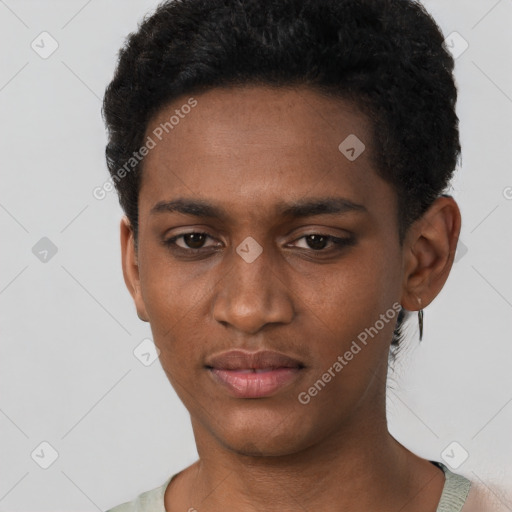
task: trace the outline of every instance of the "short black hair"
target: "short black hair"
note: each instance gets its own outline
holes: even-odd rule
[[[460,155],[458,120],[455,110],[457,91],[453,75],[454,61],[446,47],[440,28],[419,2],[414,0],[174,0],[161,3],[139,23],[137,32],[130,33],[119,53],[115,75],[104,93],[103,112],[109,136],[106,152],[107,165],[122,207],[131,224],[136,242],[138,230],[138,197],[143,160],[120,179],[118,172],[142,145],[149,120],[173,99],[217,87],[253,84],[276,86],[306,86],[353,102],[371,120],[378,174],[393,186],[397,194],[399,242],[401,246],[408,229],[447,188]],[[402,323],[407,314],[403,308],[399,313],[391,347],[397,349],[402,336]]]

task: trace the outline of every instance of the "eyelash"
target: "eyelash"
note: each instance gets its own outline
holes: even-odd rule
[[[213,238],[208,233],[192,231],[180,234],[163,241],[163,244],[171,250],[188,254],[193,255],[207,251],[210,248],[201,248],[197,249],[191,248],[184,248],[176,245],[176,240],[184,237],[188,235],[204,235],[209,238]],[[327,239],[334,245],[330,248],[336,250],[341,250],[345,247],[347,247],[355,244],[355,239],[351,237],[345,238],[341,238],[319,233],[309,233],[294,240],[294,242],[313,235],[322,237]],[[319,250],[309,249],[303,249],[308,250],[314,253],[329,253],[329,248],[317,249]],[[216,247],[209,247],[212,249]]]

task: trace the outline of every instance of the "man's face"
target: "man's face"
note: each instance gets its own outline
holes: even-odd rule
[[[369,121],[348,102],[322,96],[309,89],[281,89],[249,86],[235,89],[216,89],[194,96],[198,104],[192,109],[179,110],[189,97],[184,97],[161,110],[151,121],[146,132],[157,143],[145,158],[139,201],[138,257],[136,302],[139,313],[149,320],[163,369],[191,416],[197,439],[198,433],[240,453],[275,455],[294,453],[310,446],[334,432],[347,433],[349,428],[372,428],[372,420],[381,420],[388,352],[401,294],[402,255],[398,241],[395,191],[376,174]],[[254,398],[240,397],[216,377],[206,363],[215,355],[231,349],[274,350],[300,361],[304,367],[287,376],[286,383],[267,395]],[[175,212],[162,206],[151,212],[158,203],[178,200],[212,204],[221,216]],[[345,199],[362,207],[329,213],[322,209],[281,213],[295,204]],[[181,118],[160,141],[152,134],[159,125],[168,121],[178,108]],[[206,235],[182,236],[192,232]],[[336,245],[335,238],[347,242]],[[352,350],[353,358],[343,357]]]

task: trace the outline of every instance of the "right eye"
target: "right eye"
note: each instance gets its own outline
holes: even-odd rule
[[[209,234],[202,232],[188,232],[177,235],[166,240],[163,243],[172,250],[179,250],[181,251],[195,253],[203,250],[204,248],[203,244],[207,238],[212,238]],[[182,238],[182,245],[176,242]]]

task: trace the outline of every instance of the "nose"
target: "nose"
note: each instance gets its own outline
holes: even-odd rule
[[[214,318],[219,322],[247,334],[255,334],[268,324],[285,324],[290,323],[294,315],[291,286],[287,281],[286,275],[281,271],[269,251],[264,250],[253,261],[234,251],[230,258],[229,266],[226,270],[225,277],[219,281],[215,295],[213,311]]]

